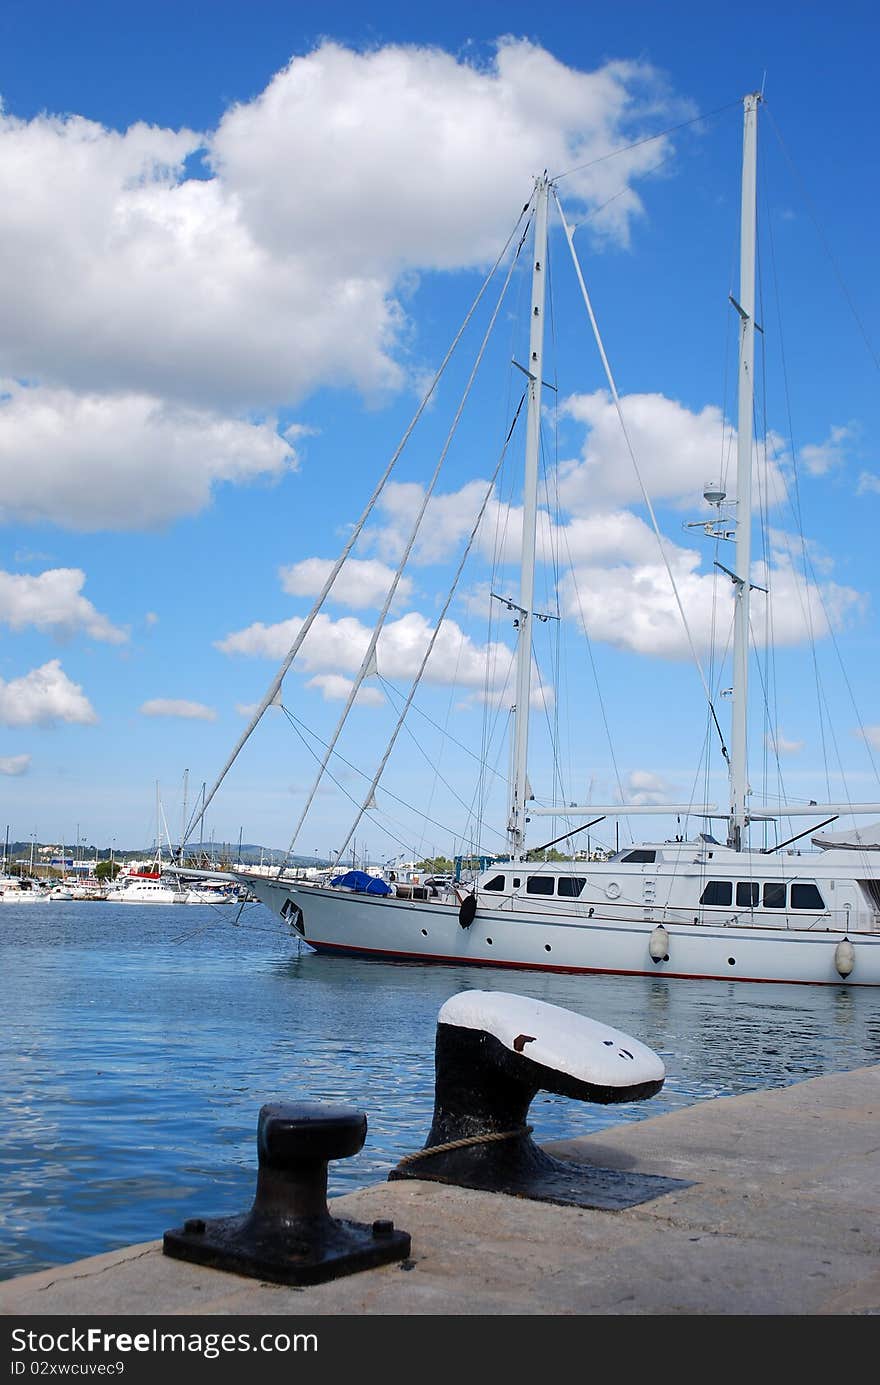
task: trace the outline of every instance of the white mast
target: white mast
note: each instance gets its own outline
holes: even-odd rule
[[[520,856],[524,848],[528,793],[527,764],[531,672],[531,632],[533,616],[538,476],[543,368],[543,325],[546,275],[547,223],[549,182],[545,172],[535,183],[535,222],[528,372],[529,380],[523,507],[523,525],[516,667],[516,687],[513,729],[513,761],[508,839],[513,857]]]
[[[744,830],[748,820],[747,710],[749,650],[749,614],[751,546],[751,480],[753,435],[756,200],[757,112],[760,93],[751,93],[744,98],[740,288],[740,301],[735,304],[740,316],[738,403],[735,600],[730,781],[730,810],[728,844],[738,850],[744,845]]]

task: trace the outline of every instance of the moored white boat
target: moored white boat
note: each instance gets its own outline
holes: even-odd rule
[[[165,905],[186,903],[187,891],[156,876],[132,875],[125,878],[123,882],[116,887],[110,897],[115,903],[132,904]]]
[[[733,581],[733,678],[729,752],[721,739],[729,771],[729,803],[722,812],[712,804],[535,804],[526,772],[535,618],[535,578],[536,518],[543,366],[548,204],[555,191],[546,174],[537,179],[530,209],[535,229],[531,299],[521,577],[518,601],[497,597],[515,616],[517,651],[506,857],[490,862],[471,889],[453,888],[444,895],[413,887],[405,898],[389,880],[385,893],[341,883],[322,885],[235,872],[251,891],[319,952],[545,970],[819,984],[880,986],[880,851],[869,833],[839,843],[813,835],[830,821],[843,815],[880,817],[880,803],[842,802],[759,805],[751,793],[747,764],[747,715],[750,627],[755,301],[756,147],[758,94],[745,97],[739,297],[732,302],[740,319],[735,530],[712,536],[736,541],[732,567],[715,563]],[[642,841],[602,860],[529,861],[526,825],[544,815],[569,824],[635,816],[647,812],[701,819],[705,828],[692,840]],[[771,845],[751,845],[750,826],[801,817],[808,828]],[[619,401],[564,216],[563,225],[615,402]],[[259,708],[250,729],[274,700],[299,646],[295,643]],[[362,678],[376,668],[373,642],[348,701],[351,707]],[[374,804],[385,755],[352,831]],[[714,819],[726,823],[726,840],[719,843],[709,829]],[[786,849],[809,835],[819,850]],[[711,718],[721,734],[710,697]]]

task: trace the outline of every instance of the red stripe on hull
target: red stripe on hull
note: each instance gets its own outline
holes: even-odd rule
[[[421,953],[411,954],[303,939],[318,952],[333,955],[363,957],[389,961],[421,962],[462,966],[479,966],[567,974],[640,976],[678,979],[731,981],[764,984],[841,985],[843,981],[817,982],[808,981],[784,982],[768,978],[740,976],[727,973],[709,975],[666,971],[624,970],[503,961],[492,958],[465,958]],[[848,980],[846,984],[851,987],[860,983]]]

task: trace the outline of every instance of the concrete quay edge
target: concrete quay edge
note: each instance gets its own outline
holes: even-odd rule
[[[565,1207],[426,1182],[400,1181],[375,1185],[330,1201],[331,1214],[366,1223],[384,1217],[412,1235],[411,1260],[306,1288],[278,1286],[172,1259],[153,1241],[0,1282],[0,1316],[83,1316],[544,1315],[880,1315],[880,1065],[808,1080],[783,1088],[706,1101],[672,1113],[615,1126],[589,1136],[545,1146],[554,1155],[603,1168],[688,1180],[689,1184],[631,1208],[609,1212]],[[213,1215],[211,1207],[181,1208],[178,1224],[189,1215]]]

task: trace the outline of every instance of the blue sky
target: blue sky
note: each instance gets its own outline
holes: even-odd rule
[[[637,447],[707,669],[712,600],[721,626],[728,592],[711,596],[713,549],[683,524],[702,515],[701,484],[721,469],[735,412],[729,291],[735,291],[741,96],[766,82],[761,125],[762,301],[771,480],[798,497],[810,574],[794,572],[801,537],[780,490],[768,513],[775,632],[782,647],[767,696],[777,713],[778,776],[795,798],[880,799],[872,761],[880,745],[877,697],[878,313],[875,83],[864,75],[880,26],[868,4],[812,5],[716,7],[696,4],[548,7],[487,3],[427,8],[341,5],[244,4],[69,5],[7,2],[0,16],[0,537],[0,822],[15,838],[133,844],[153,839],[157,781],[172,836],[204,782],[212,783],[302,617],[416,407],[417,400],[544,164],[555,173],[592,165],[559,181]],[[621,446],[559,231],[551,239],[559,418],[545,420],[545,449],[565,508],[557,529],[579,572],[559,585],[561,638],[576,667],[553,695],[566,735],[567,797],[689,798],[704,772],[713,802],[726,797],[720,758],[701,762],[706,716],[698,677],[671,622],[662,565]],[[439,749],[432,721],[477,744],[485,733],[481,671],[487,642],[513,642],[509,622],[486,627],[487,535],[449,616],[456,626],[420,703],[427,716],[390,770],[379,817],[357,829],[375,857],[458,845],[472,794],[470,757]],[[332,732],[417,495],[444,435],[466,367],[457,365],[358,553],[354,583],[328,609],[302,673],[287,675],[284,706],[325,740]],[[514,377],[502,369],[466,415],[410,585],[399,593],[379,671],[404,692],[476,507],[474,479],[488,480],[507,424]],[[282,712],[268,712],[209,810],[205,836],[286,846],[316,766]],[[386,737],[392,689],[373,682],[334,771],[341,788],[317,796],[297,850],[326,856],[342,838]],[[516,525],[516,481],[505,476],[493,500],[493,523]],[[547,801],[555,787],[538,730],[532,788]],[[756,720],[749,749],[754,789],[763,784],[766,739]],[[497,848],[504,811],[494,796],[480,838]],[[505,309],[498,367],[520,339]],[[542,685],[556,684],[551,647],[536,652]],[[492,725],[491,757],[502,771],[501,712]],[[594,158],[656,134],[663,137],[597,165]],[[592,662],[580,628],[584,602]],[[503,678],[487,700],[504,704]]]

